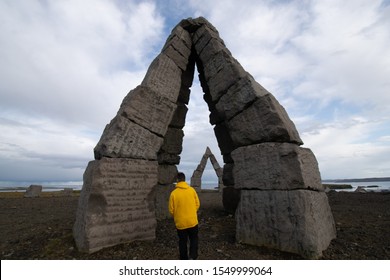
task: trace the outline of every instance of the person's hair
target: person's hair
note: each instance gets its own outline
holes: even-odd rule
[[[185,175],[183,172],[178,172],[177,176],[177,180],[180,182],[181,181],[185,181],[186,180]]]

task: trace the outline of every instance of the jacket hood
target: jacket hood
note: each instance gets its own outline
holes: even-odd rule
[[[185,181],[181,181],[176,184],[176,188],[180,188],[184,189],[189,188],[189,186]]]

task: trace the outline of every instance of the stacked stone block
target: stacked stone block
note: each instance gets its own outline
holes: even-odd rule
[[[233,212],[237,206],[235,214],[237,222],[236,237],[238,242],[271,247],[284,251],[296,253],[308,258],[319,258],[335,235],[335,227],[328,201],[323,189],[316,159],[311,150],[300,147],[303,143],[295,126],[284,109],[273,95],[256,82],[233,57],[220,38],[216,29],[209,24],[205,24],[194,32],[193,40],[201,84],[210,110],[210,123],[215,124],[215,134],[225,162],[223,178],[226,186],[223,193],[223,202],[228,211]]]
[[[209,158],[213,168],[216,173],[218,180],[218,187],[217,185],[218,190],[222,191],[223,187],[223,179],[222,181],[223,170],[220,166],[214,155],[211,151],[209,147],[207,147],[205,152],[199,164],[196,169],[195,169],[191,178],[191,186],[197,189],[201,189],[201,179],[205,168],[207,164],[207,161]]]
[[[156,222],[153,209],[146,199],[157,179],[157,162],[137,159],[117,158],[109,158],[105,157],[100,160],[91,161],[88,166],[84,174],[84,183],[81,195],[79,201],[76,222],[74,226],[74,235],[77,246],[79,250],[91,253],[106,247],[134,240],[154,239]]]
[[[136,240],[146,240],[155,238],[156,219],[168,217],[168,198],[173,186],[182,149],[183,130],[191,86],[193,78],[195,65],[191,50],[192,42],[190,34],[179,25],[172,32],[161,52],[151,64],[141,85],[130,91],[123,101],[116,115],[106,127],[94,150],[95,160],[89,163],[84,174],[84,182],[79,202],[76,221],[72,232],[79,250],[91,253],[105,247]]]
[[[318,165],[314,155],[309,149],[300,147],[303,143],[295,126],[275,97],[260,85],[243,68],[226,47],[217,30],[204,18],[182,20],[173,30],[160,53],[151,64],[142,83],[128,94],[123,101],[117,114],[106,127],[100,140],[94,150],[96,160],[89,163],[84,175],[84,179],[74,231],[77,247],[83,251],[92,252],[108,246],[140,239],[152,239],[155,235],[155,219],[168,217],[168,198],[173,185],[182,149],[183,130],[196,63],[205,100],[209,107],[210,118],[225,164],[222,172],[224,205],[237,217],[236,238],[238,242],[270,247],[299,254],[308,258],[318,258],[335,236],[335,226],[326,196],[322,187]]]

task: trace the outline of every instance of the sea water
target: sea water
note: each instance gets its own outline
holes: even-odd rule
[[[42,191],[60,191],[66,188],[71,188],[74,190],[81,190],[83,183],[82,181],[42,182],[28,182],[6,181],[0,181],[0,192],[5,191],[24,191],[31,185],[42,185]],[[390,181],[379,181],[357,182],[347,182],[349,181],[338,182],[326,181],[325,184],[333,184],[350,185],[353,187],[350,189],[340,189],[336,191],[347,191],[351,192],[356,190],[359,186],[364,187],[366,191],[372,191],[377,192],[386,191],[390,191]],[[210,190],[214,189],[218,186],[218,182],[202,182],[201,188]],[[369,186],[378,186],[376,187],[367,187]]]
[[[355,191],[358,187],[363,187],[366,191],[371,192],[375,192],[390,191],[390,181],[377,181],[357,182],[347,182],[349,181],[337,182],[327,181],[322,183],[327,184],[332,184],[337,185],[335,184],[346,185],[350,185],[353,187],[349,189],[339,189],[335,191],[346,191],[351,192]]]
[[[26,191],[29,186],[32,185],[42,185],[42,191],[60,191],[65,189],[66,188],[71,188],[74,190],[81,190],[83,183],[82,181],[59,181],[45,182],[39,181],[31,182],[9,181],[0,181],[0,192],[3,192],[8,191],[6,192],[18,191],[22,192]]]

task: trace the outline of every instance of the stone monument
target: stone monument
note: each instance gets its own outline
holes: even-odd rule
[[[191,178],[191,186],[198,189],[201,189],[201,179],[205,168],[207,164],[207,160],[209,159],[217,176],[218,180],[218,184],[217,189],[222,192],[223,186],[223,182],[222,178],[223,172],[223,168],[221,168],[213,153],[211,151],[209,147],[207,147],[205,152],[201,159],[200,163],[199,164],[196,169],[195,169]]]
[[[42,189],[42,185],[30,185],[27,189],[24,195],[24,197],[31,198],[39,197],[41,195]]]
[[[319,258],[335,235],[335,226],[327,198],[322,185],[317,162],[314,155],[309,149],[300,147],[303,143],[293,123],[275,97],[254,80],[242,67],[226,47],[217,30],[205,18],[189,19],[181,21],[172,31],[160,53],[151,64],[142,83],[125,97],[117,114],[106,127],[94,151],[95,159],[89,163],[84,174],[84,182],[79,202],[76,221],[73,231],[77,247],[82,251],[90,252],[121,243],[155,238],[156,219],[165,216],[167,203],[166,198],[172,187],[179,163],[188,101],[196,64],[199,74],[199,78],[210,113],[210,124],[215,125],[214,131],[225,163],[222,176],[224,185],[237,191],[236,230],[236,240],[243,243],[270,247],[299,254],[307,258]]]

